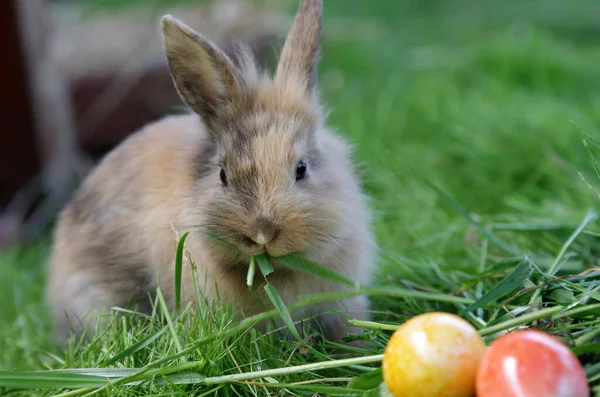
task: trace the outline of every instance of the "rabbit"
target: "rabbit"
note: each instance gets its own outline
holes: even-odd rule
[[[82,334],[86,324],[95,324],[111,307],[135,304],[139,311],[151,311],[151,298],[159,285],[169,305],[174,305],[175,234],[190,232],[184,245],[198,268],[198,282],[205,297],[214,302],[217,298],[237,306],[244,315],[260,313],[265,307],[256,303],[266,296],[262,288],[249,289],[245,283],[251,257],[265,253],[274,259],[274,272],[267,277],[287,306],[311,294],[343,290],[344,285],[278,264],[277,257],[293,253],[332,269],[359,283],[369,284],[374,270],[376,251],[367,195],[363,191],[350,144],[325,124],[325,113],[320,104],[317,89],[317,72],[322,26],[322,0],[301,0],[291,29],[285,41],[273,76],[258,67],[250,51],[241,46],[234,60],[208,40],[169,14],[160,19],[168,67],[175,87],[187,109],[185,114],[171,115],[142,127],[110,152],[93,169],[58,216],[49,263],[47,294],[56,331],[60,338]],[[327,339],[339,342],[350,332],[357,332],[339,312],[349,311],[353,318],[368,320],[370,308],[368,296],[355,296],[337,301],[318,304],[290,313],[295,321],[313,317]],[[182,302],[195,302],[193,272],[187,264],[182,273]],[[219,236],[226,244],[210,237]]]

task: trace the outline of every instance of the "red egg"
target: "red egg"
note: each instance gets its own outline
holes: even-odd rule
[[[524,330],[509,333],[499,338],[492,343],[483,357],[478,371],[476,385],[477,397],[590,397],[590,390],[583,367],[571,350],[555,337],[543,332],[531,330]]]

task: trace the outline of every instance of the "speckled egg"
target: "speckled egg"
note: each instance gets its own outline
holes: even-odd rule
[[[486,350],[485,343],[472,325],[460,317],[447,313],[433,312],[417,316],[404,323],[391,337],[385,349],[382,367],[384,381],[390,394],[395,397],[472,397],[475,392],[475,382],[479,363]]]
[[[532,330],[522,330],[507,334],[494,341],[484,356],[477,377],[477,397],[590,397],[590,391],[585,372],[580,362],[567,346],[558,339],[544,332]]]

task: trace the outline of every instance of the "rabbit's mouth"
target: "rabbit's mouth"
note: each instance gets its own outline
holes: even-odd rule
[[[268,254],[272,256],[281,256],[286,253],[282,253],[281,244],[279,244],[275,241],[271,241],[265,242],[265,240],[259,237],[253,239],[246,236],[241,236],[240,241],[239,249],[246,254],[251,256],[255,256],[263,254]]]
[[[242,250],[245,254],[251,256],[257,256],[268,252],[267,248],[264,246],[254,245],[254,246],[247,247],[249,246],[244,246]]]
[[[230,234],[229,240],[238,252],[249,259],[254,256],[263,254],[267,254],[272,257],[280,257],[294,253],[299,253],[305,250],[309,247],[311,240],[302,234],[280,228],[267,228],[259,229],[257,228],[251,231],[243,230]]]
[[[284,256],[290,254],[294,253],[294,252],[281,244],[275,242],[263,245],[252,242],[245,241],[237,247],[244,254],[250,257],[265,254],[275,258]]]
[[[273,257],[280,257],[289,254],[290,252],[286,250],[285,251],[275,245],[267,244],[269,245],[260,245],[254,244],[249,246],[245,244],[240,249],[243,253],[251,257],[253,256],[257,256],[262,254],[266,254]]]

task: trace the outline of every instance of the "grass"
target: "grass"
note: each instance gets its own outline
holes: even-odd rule
[[[371,348],[359,350],[350,363],[330,353],[323,344],[291,341],[275,346],[272,334],[259,335],[252,329],[253,319],[234,322],[231,307],[194,313],[187,306],[172,314],[162,309],[158,300],[154,314],[147,319],[124,316],[79,353],[75,339],[65,350],[53,345],[42,291],[48,242],[0,254],[0,366],[2,370],[80,369],[85,375],[69,373],[22,373],[26,378],[16,379],[15,373],[0,372],[0,384],[38,384],[46,388],[10,392],[14,395],[84,395],[80,388],[101,386],[101,395],[221,395],[225,396],[292,395],[375,395],[379,384],[378,361],[391,331],[411,316],[436,309],[463,315],[490,341],[507,330],[522,326],[539,328],[561,337],[580,356],[596,394],[600,396],[600,290],[597,267],[600,230],[597,220],[600,181],[588,152],[597,157],[600,150],[591,140],[600,141],[600,80],[598,76],[600,30],[594,18],[600,6],[591,0],[574,3],[557,0],[508,0],[502,3],[489,0],[369,1],[325,0],[325,45],[320,73],[324,100],[331,108],[330,122],[354,141],[373,209],[381,257],[375,285],[356,289],[370,294],[376,314],[373,322],[361,323]],[[281,307],[260,317],[278,318],[291,308]],[[582,135],[574,122],[590,136]]]

